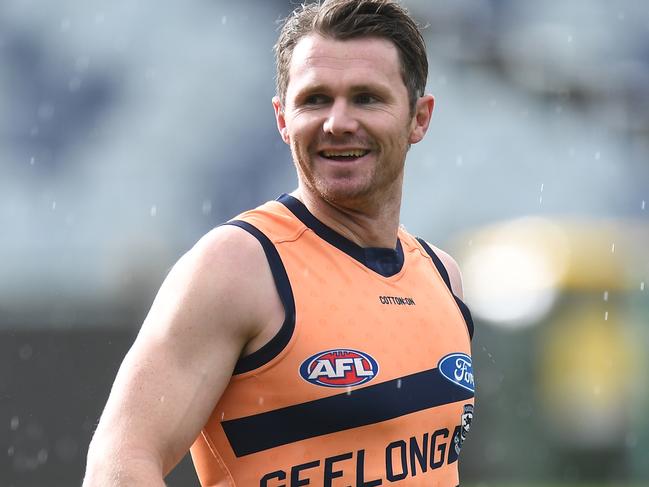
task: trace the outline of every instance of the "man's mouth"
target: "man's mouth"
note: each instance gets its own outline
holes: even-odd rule
[[[323,150],[318,152],[319,155],[327,159],[338,161],[349,161],[357,159],[362,157],[368,154],[371,150],[363,149],[347,149],[343,150]]]

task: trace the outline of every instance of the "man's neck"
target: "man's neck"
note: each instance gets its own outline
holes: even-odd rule
[[[381,203],[370,203],[348,207],[330,202],[301,185],[291,195],[300,200],[317,219],[344,237],[362,247],[391,248],[396,248],[400,216],[401,190],[400,186],[395,192],[399,193],[381,199]]]

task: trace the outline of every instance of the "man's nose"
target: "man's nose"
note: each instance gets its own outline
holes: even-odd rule
[[[323,125],[324,132],[334,135],[341,135],[355,133],[358,128],[358,122],[354,116],[351,109],[348,104],[347,100],[337,98],[331,106],[328,116]]]

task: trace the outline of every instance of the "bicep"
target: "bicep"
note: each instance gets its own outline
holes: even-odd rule
[[[167,339],[163,336],[151,337],[146,333],[140,335],[126,357],[119,371],[102,419],[114,434],[119,434],[126,447],[148,452],[161,463],[165,474],[180,460],[195,438],[229,379],[229,375],[237,356],[237,345],[223,336],[212,348],[213,358],[208,360],[201,348],[207,348],[209,341],[191,346],[189,340]]]
[[[238,281],[235,276],[240,271],[236,258],[225,259],[209,252],[204,256],[199,249],[183,257],[165,280],[133,345],[120,368],[98,429],[98,434],[123,443],[123,449],[144,452],[159,462],[165,474],[181,459],[207,420],[214,406],[230,379],[233,368],[250,334],[255,319],[253,306],[243,306],[241,296],[245,294],[245,284]]]

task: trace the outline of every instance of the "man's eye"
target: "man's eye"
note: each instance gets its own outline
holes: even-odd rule
[[[355,96],[355,102],[359,104],[369,104],[374,103],[378,101],[378,98],[368,93],[362,93]]]
[[[304,104],[307,105],[317,105],[326,103],[328,101],[328,97],[324,96],[326,95],[315,94],[314,95],[310,95],[304,99]]]

